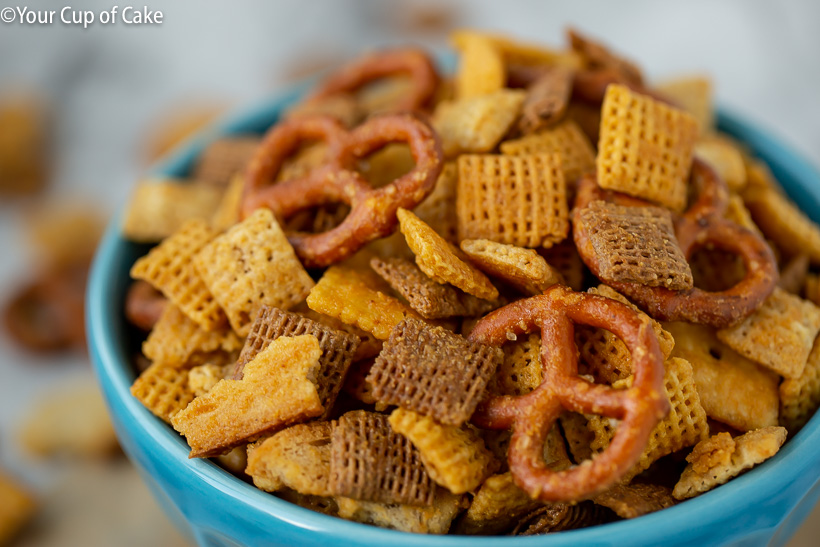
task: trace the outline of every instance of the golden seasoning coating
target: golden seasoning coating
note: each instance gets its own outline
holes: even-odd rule
[[[260,143],[262,138],[256,136],[235,136],[220,138],[208,144],[199,156],[194,166],[192,176],[194,180],[210,183],[222,187],[226,187],[234,176],[243,173]]]
[[[507,133],[519,116],[520,110],[526,95],[525,91],[504,89],[485,95],[453,101],[444,101],[437,106],[433,116],[433,125],[441,139],[445,158],[451,158],[461,153],[479,153],[492,151]]]
[[[461,155],[458,160],[458,188],[456,204],[460,239],[489,239],[497,242],[527,247],[549,247],[565,239],[569,231],[569,218],[565,183],[560,154],[548,154],[513,156],[484,154],[480,155]]]
[[[709,469],[719,466],[724,466],[730,464],[732,455],[736,449],[736,444],[730,433],[726,432],[720,432],[695,446],[691,453],[686,457],[687,461],[691,463],[693,471],[700,474],[707,473]]]
[[[370,263],[372,268],[395,290],[406,299],[412,308],[427,319],[436,319],[457,316],[474,316],[481,315],[496,308],[502,303],[498,300],[483,300],[466,293],[451,285],[437,283],[427,276],[411,261],[400,258],[373,258]]]
[[[745,186],[747,181],[746,168],[742,153],[734,142],[725,137],[719,136],[711,136],[700,139],[695,145],[693,154],[710,165],[725,182],[731,191],[740,192]]]
[[[454,531],[459,534],[474,535],[490,535],[502,533],[512,528],[520,517],[542,505],[544,503],[532,499],[514,483],[511,473],[490,476],[482,485],[474,497],[472,503],[465,514],[458,522]]]
[[[596,200],[581,211],[577,218],[584,226],[599,263],[599,276],[606,281],[636,283],[653,287],[662,287],[672,290],[687,290],[693,287],[692,274],[686,258],[678,245],[669,211],[655,207],[628,207]]]
[[[363,330],[353,325],[345,323],[340,320],[315,311],[309,308],[306,302],[302,302],[294,310],[294,311],[307,318],[339,331],[342,331],[359,338],[360,342],[353,357],[353,362],[374,357],[381,351],[383,342],[375,337],[370,333]]]
[[[310,309],[366,331],[381,340],[387,339],[393,327],[406,318],[416,316],[414,311],[396,299],[377,289],[382,281],[373,271],[350,269],[338,266],[333,266],[327,270],[308,296],[307,303]]]
[[[223,232],[239,222],[240,222],[240,210],[245,182],[243,175],[236,175],[230,181],[222,196],[219,204],[213,214],[210,220],[211,226],[218,232]]]
[[[664,486],[649,484],[634,483],[632,484],[618,484],[601,494],[596,495],[592,500],[597,504],[612,509],[620,518],[631,519],[675,505],[676,501],[672,496],[672,490]]]
[[[813,265],[820,265],[820,227],[810,219],[791,201],[778,189],[770,187],[750,187],[743,195],[747,207],[751,213],[752,217],[763,233],[781,249],[788,254],[807,253]]]
[[[188,370],[158,362],[153,364],[139,375],[130,388],[131,394],[156,416],[169,423],[176,414],[185,408],[194,398],[194,394],[189,384],[189,375]]]
[[[278,432],[264,441],[249,454],[246,473],[252,477],[256,486],[267,491],[275,491],[286,487],[304,495],[327,496],[333,495],[329,488],[330,468],[330,451],[332,424],[328,422],[313,422],[305,424],[298,424]]]
[[[774,373],[740,355],[718,340],[714,330],[705,326],[679,322],[663,324],[676,340],[672,355],[688,360],[692,366],[695,380],[701,403],[709,417],[727,424],[740,431],[745,431],[778,424],[778,387],[779,377]]]
[[[499,365],[493,378],[488,386],[488,390],[495,395],[522,395],[532,391],[542,383],[542,374],[540,354],[541,350],[541,336],[537,333],[532,333],[524,337],[501,346],[505,357]]]
[[[207,330],[213,330],[221,327],[226,321],[225,314],[195,265],[196,255],[211,242],[216,233],[201,220],[192,220],[185,223],[180,230],[157,246],[146,255],[137,260],[129,272],[133,278],[146,281],[159,290],[174,304],[195,322]]]
[[[409,318],[396,326],[366,379],[373,387],[373,395],[380,402],[398,406],[429,416],[446,425],[460,426],[470,418],[483,395],[486,386],[502,358],[502,351],[498,348],[469,341],[440,327],[434,327],[420,320]]]
[[[356,500],[344,497],[337,498],[339,506],[339,517],[355,521],[410,533],[431,534],[447,534],[452,521],[464,506],[464,496],[453,494],[443,489],[439,488],[432,504],[423,506],[399,504],[387,504],[375,502]]]
[[[220,365],[213,363],[206,363],[206,364],[195,366],[188,371],[188,384],[195,397],[201,396],[208,392],[221,380],[229,376],[233,368],[233,364],[227,365]]]
[[[436,282],[452,284],[465,292],[477,297],[489,300],[498,298],[498,291],[491,283],[487,277],[460,257],[460,251],[445,240],[410,211],[399,209],[398,214],[400,229],[416,258],[416,263],[422,271]]]
[[[429,505],[433,503],[436,493],[436,487],[422,464],[418,450],[405,438],[392,430],[386,415],[358,410],[343,414],[333,429],[331,436],[330,482],[329,487],[333,495],[348,497],[358,500],[392,504]]]
[[[461,32],[452,43],[460,51],[458,67],[455,74],[456,96],[460,99],[477,97],[505,89],[507,76],[505,63],[501,51],[490,37],[479,33],[469,32]]]
[[[693,148],[698,132],[697,121],[689,114],[634,92],[623,86],[615,84],[608,86],[602,110],[601,128],[597,160],[597,181],[602,188],[619,191],[663,205],[675,211],[682,211],[686,205],[688,176],[691,165]]]
[[[501,278],[526,294],[531,295],[540,294],[552,285],[564,282],[561,274],[553,268],[535,250],[495,242],[485,239],[463,240],[460,244],[461,249],[476,266],[489,275]]]
[[[801,376],[816,337],[820,331],[820,308],[777,287],[773,292],[756,311],[736,326],[717,331],[717,335],[720,340],[742,355],[788,378],[797,378]]]
[[[712,446],[724,444],[725,440],[712,437],[700,442],[709,444],[693,451],[694,458],[690,462],[673,490],[673,496],[679,500],[687,499],[698,495],[724,483],[748,469],[775,455],[786,439],[787,433],[784,427],[767,427],[748,432],[734,439],[735,448],[731,455],[729,462],[725,464],[725,458],[721,458],[705,471],[699,473],[694,469],[700,458],[706,457],[712,459]]]
[[[321,350],[317,339],[310,335],[278,338],[245,366],[243,380],[221,380],[209,393],[196,399],[172,419],[173,427],[186,437],[192,449],[190,457],[208,457],[226,452],[238,445],[290,424],[320,415],[323,410],[313,379],[318,371]]]
[[[457,427],[440,424],[431,418],[399,407],[390,415],[389,422],[394,431],[406,437],[419,451],[422,462],[431,478],[437,483],[456,495],[474,490],[497,468],[497,463],[492,453],[488,451],[480,437],[472,430],[467,427]]]
[[[0,472],[0,544],[9,546],[17,534],[35,514],[38,505],[30,493],[4,474]]]
[[[435,187],[431,194],[415,208],[413,212],[447,241],[457,242],[457,223],[455,201],[456,203],[457,179],[457,168],[455,162],[445,162]]]
[[[780,425],[785,426],[792,435],[804,426],[820,405],[820,336],[815,341],[802,374],[796,378],[785,378],[779,387],[780,401]]]
[[[524,516],[516,526],[510,535],[519,536],[527,536],[553,533],[602,524],[610,520],[604,508],[591,502],[582,502],[577,504],[554,503],[544,505]]]
[[[275,340],[281,337],[292,337],[302,335],[312,335],[318,340],[322,354],[319,363],[319,367],[316,377],[317,388],[320,400],[325,409],[321,418],[326,418],[330,412],[344,381],[345,376],[359,345],[359,339],[354,335],[337,330],[302,316],[275,308],[263,306],[252,326],[233,371],[233,379],[242,379],[244,366],[252,360]]]
[[[241,336],[247,336],[254,318],[264,304],[287,310],[304,299],[315,284],[297,258],[293,249],[269,209],[258,209],[252,215],[214,240],[202,249],[195,260],[197,268],[216,299],[225,310],[232,327]]]

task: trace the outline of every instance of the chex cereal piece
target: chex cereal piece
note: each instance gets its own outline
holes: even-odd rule
[[[729,220],[749,230],[762,237],[763,235],[759,228],[752,219],[751,214],[745,205],[743,198],[737,194],[731,194],[729,200],[727,208],[724,217]]]
[[[352,364],[345,379],[343,386],[343,390],[357,400],[368,405],[373,405],[378,403],[372,393],[372,386],[366,380],[375,359],[366,359]]]
[[[447,241],[457,242],[457,221],[455,208],[457,185],[457,168],[455,162],[446,162],[431,194],[415,208],[413,212]]]
[[[507,79],[505,62],[502,53],[491,38],[483,34],[468,31],[459,33],[452,42],[459,52],[459,61],[455,76],[456,95],[459,99],[475,97],[505,89]]]
[[[577,123],[571,120],[565,120],[553,127],[541,130],[537,132],[517,139],[507,140],[500,144],[501,153],[507,155],[529,155],[557,153],[561,155],[561,165],[567,185],[574,187],[574,183],[582,174],[595,171],[595,152],[588,138],[581,130]]]
[[[675,505],[676,501],[672,496],[672,490],[664,486],[651,484],[631,483],[633,484],[617,484],[608,490],[591,498],[595,503],[611,509],[621,518],[631,519]]]
[[[406,299],[412,308],[427,319],[436,319],[457,316],[478,316],[497,308],[501,303],[500,299],[486,300],[470,295],[451,285],[437,283],[427,276],[411,261],[400,258],[373,258],[370,263],[372,268],[395,290]]]
[[[278,432],[264,441],[249,454],[246,473],[251,476],[257,487],[267,491],[276,491],[286,487],[302,494],[320,496],[328,496],[332,494],[328,486],[330,474],[330,451],[332,424],[328,422],[314,422],[306,424],[298,424]]]
[[[14,480],[0,472],[0,545],[10,545],[12,541],[35,514],[37,507],[34,497]]]
[[[575,504],[557,503],[546,504],[525,515],[518,523],[510,534],[516,536],[527,536],[553,533],[602,524],[611,520],[606,509],[588,501]]]
[[[520,156],[488,155],[463,155],[458,158],[459,175],[456,207],[460,239],[489,239],[494,241],[526,247],[549,247],[565,239],[569,230],[568,210],[565,183],[560,156],[556,154],[544,154]]]
[[[502,533],[511,529],[522,516],[542,505],[544,503],[532,499],[514,483],[511,473],[507,472],[503,474],[490,476],[482,485],[474,497],[472,503],[465,514],[457,524],[454,530],[457,534],[472,535],[490,535]]]
[[[491,300],[498,298],[498,292],[485,275],[465,261],[461,259],[459,250],[449,243],[411,212],[404,209],[399,209],[398,214],[400,229],[416,258],[416,263],[423,272],[435,281],[443,284],[448,283],[476,297]]]
[[[382,349],[383,341],[376,338],[370,333],[363,330],[353,325],[345,323],[340,320],[315,311],[309,308],[307,302],[303,302],[292,309],[297,313],[312,320],[337,330],[342,331],[359,338],[360,342],[353,357],[353,363],[361,360],[375,357]]]
[[[321,350],[317,338],[308,335],[293,337],[284,337],[277,339],[245,366],[243,380],[222,380],[205,395],[197,398],[171,419],[173,427],[186,437],[191,450],[190,457],[209,457],[227,452],[243,442],[249,441],[293,423],[321,415],[323,410],[314,381],[319,365]]]
[[[409,318],[396,326],[366,379],[373,387],[373,393],[376,399],[387,404],[392,404],[430,416],[443,424],[459,426],[471,417],[502,357],[502,351],[497,348],[469,341],[440,327],[434,327],[420,320]]]
[[[743,195],[747,207],[751,213],[755,222],[766,236],[770,239],[781,249],[790,255],[804,253],[809,255],[812,263],[816,265],[820,264],[820,227],[782,193],[778,189],[770,187],[750,187]]]
[[[240,207],[245,184],[244,175],[240,174],[233,177],[230,181],[222,196],[219,204],[211,218],[211,226],[218,232],[223,232],[239,222],[240,222]]]
[[[779,377],[774,373],[740,355],[718,340],[714,330],[705,326],[679,322],[663,324],[676,340],[671,355],[688,360],[693,368],[694,376],[701,403],[708,416],[741,431],[745,431],[778,424],[778,389]]]
[[[242,379],[244,365],[252,360],[272,342],[281,337],[291,337],[305,334],[315,336],[319,342],[322,354],[316,379],[320,401],[326,410],[320,418],[326,418],[330,411],[342,386],[345,376],[359,345],[359,338],[344,331],[337,330],[297,314],[271,307],[263,306],[252,325],[244,346],[234,368],[233,379]]]
[[[203,248],[195,259],[196,266],[215,298],[223,307],[234,330],[241,336],[247,336],[252,321],[262,306],[267,305],[288,309],[304,299],[315,284],[302,266],[270,210],[261,208]]]
[[[702,474],[714,467],[727,465],[731,463],[731,458],[736,449],[736,443],[730,433],[724,431],[711,436],[708,440],[698,443],[687,457],[687,461],[691,463],[694,472]]]
[[[472,430],[467,427],[457,427],[440,424],[431,418],[399,407],[390,414],[389,423],[394,431],[406,437],[419,451],[422,462],[433,481],[446,488],[452,493],[459,494],[474,490],[493,472],[497,469],[497,463],[493,455],[485,446],[481,438]]]
[[[354,498],[358,500],[416,505],[430,505],[434,500],[436,487],[422,464],[418,450],[404,437],[391,429],[386,415],[358,410],[349,412],[340,417],[331,434],[330,489],[334,495]]]
[[[465,503],[464,496],[453,494],[439,487],[432,505],[423,506],[400,504],[387,504],[341,497],[337,498],[339,506],[339,517],[354,521],[410,533],[427,534],[446,534],[453,520],[464,507]]]
[[[508,64],[527,66],[550,65],[559,65],[574,68],[581,68],[581,58],[573,52],[549,48],[539,44],[530,43],[514,39],[502,34],[489,33],[472,29],[460,29],[451,33],[450,40],[459,50],[463,41],[477,35],[490,40],[498,50],[502,52],[505,60]]]
[[[451,158],[461,153],[473,153],[488,152],[494,149],[510,129],[519,116],[520,110],[526,95],[525,91],[504,89],[480,96],[452,101],[444,101],[437,106],[433,116],[433,125],[441,139],[445,157]]]
[[[619,191],[663,205],[675,211],[682,211],[686,204],[689,171],[691,167],[693,148],[698,132],[698,123],[692,115],[645,96],[633,92],[626,87],[615,84],[608,86],[602,108],[602,116],[597,161],[597,182],[603,188]]]
[[[815,342],[802,374],[796,378],[785,378],[779,387],[780,399],[780,425],[785,426],[792,435],[798,431],[809,420],[820,405],[820,336]]]
[[[580,369],[584,372],[592,375],[596,381],[611,384],[618,380],[625,379],[633,373],[631,353],[623,342],[616,336],[608,330],[582,325],[578,325],[576,329],[576,341],[579,351],[579,356],[581,360]],[[650,318],[650,322],[657,337],[664,359],[668,358],[674,346],[674,338],[655,320]],[[589,293],[604,296],[627,305],[640,314],[646,315],[625,297],[610,287],[604,284],[588,289]]]
[[[307,304],[312,310],[331,317],[370,333],[378,339],[383,340],[388,338],[393,327],[407,317],[416,316],[414,311],[395,298],[378,289],[381,280],[374,272],[365,270],[355,270],[334,265],[326,271],[307,297]]]
[[[564,282],[561,274],[553,268],[534,250],[496,242],[486,239],[466,240],[460,242],[461,249],[476,266],[489,275],[501,278],[526,294],[531,295],[541,294],[552,285]]]
[[[187,316],[176,306],[172,304],[168,304],[146,340],[142,346],[143,354],[151,360],[171,366],[182,366],[200,363],[217,352],[228,354],[239,350],[242,346],[242,341],[233,331],[224,328],[208,331],[201,327]]]
[[[715,171],[726,183],[730,190],[738,192],[744,188],[747,181],[746,168],[743,156],[738,146],[725,136],[711,136],[700,139],[695,145],[693,154],[711,166]]]
[[[599,276],[606,281],[637,283],[653,287],[661,287],[673,290],[689,290],[693,285],[691,269],[678,244],[669,211],[655,207],[628,207],[596,200],[580,212],[579,220],[585,227],[599,263]]]
[[[712,83],[708,77],[700,76],[689,76],[663,82],[654,87],[657,91],[694,116],[698,123],[701,134],[709,132],[714,127],[713,96]]]
[[[194,398],[194,394],[189,385],[189,379],[188,370],[166,365],[160,362],[152,364],[149,368],[142,372],[132,385],[130,389],[131,394],[156,416],[169,423],[173,417],[187,406]]]
[[[284,500],[299,506],[324,514],[332,516],[338,516],[339,509],[337,501],[332,497],[322,496],[306,495],[287,488],[277,491],[277,496]]]
[[[539,254],[545,258],[550,266],[556,269],[561,275],[567,285],[575,291],[579,291],[583,290],[585,284],[586,268],[574,244],[570,239],[546,249],[538,249]]]
[[[208,221],[216,210],[222,197],[222,189],[212,185],[192,183],[180,180],[157,180],[149,179],[138,183],[135,187],[128,206],[123,225],[123,236],[131,241],[151,243],[160,241],[179,231],[186,222],[193,219]]]
[[[523,395],[532,391],[542,383],[542,371],[540,355],[541,351],[541,339],[539,333],[531,333],[521,339],[504,344],[502,348],[504,355],[488,388],[494,395]]]
[[[589,421],[585,415],[575,413],[565,412],[560,419],[561,427],[567,442],[567,446],[574,462],[579,465],[584,461],[592,458],[593,452],[591,447],[592,443],[595,439],[595,435],[588,426]]]
[[[228,185],[229,181],[236,175],[243,172],[261,142],[261,138],[256,136],[236,136],[232,137],[224,137],[211,142],[202,152],[195,164],[192,174],[193,179],[218,185],[223,187]]]
[[[646,469],[659,458],[686,447],[694,445],[708,436],[709,430],[704,409],[701,405],[693,374],[692,367],[686,360],[679,358],[671,358],[665,362],[664,390],[671,404],[671,411],[653,430],[649,441],[638,463],[627,473],[627,477],[632,477]],[[600,453],[608,446],[614,435],[617,422],[604,417],[596,415],[589,417],[588,428],[596,434],[591,446],[594,452]],[[631,378],[614,383],[613,387],[626,387],[631,384]]]
[[[809,354],[820,329],[820,308],[812,303],[790,294],[780,288],[776,288],[758,309],[739,324],[717,332],[718,338],[740,354],[788,378],[798,378],[802,374]]]
[[[211,362],[189,368],[188,375],[188,384],[195,397],[199,397],[210,391],[219,381],[229,376],[233,370],[233,364],[225,365],[221,365]]]
[[[225,314],[195,265],[195,259],[198,253],[212,241],[216,234],[203,220],[192,220],[187,222],[173,235],[164,240],[147,254],[136,261],[130,273],[133,278],[146,281],[159,290],[174,304],[195,322],[207,330],[214,330],[225,324]]]
[[[735,448],[728,463],[718,463],[702,472],[696,472],[695,467],[698,460],[686,458],[690,463],[683,472],[679,481],[675,486],[673,496],[679,500],[687,499],[698,495],[724,483],[748,469],[775,455],[786,439],[787,433],[784,427],[767,427],[748,432],[741,436],[734,438]],[[709,450],[697,447],[690,456],[695,455],[709,454]],[[713,444],[715,436],[700,442]]]

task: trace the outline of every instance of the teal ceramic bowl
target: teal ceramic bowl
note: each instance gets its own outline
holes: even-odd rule
[[[784,545],[820,498],[820,416],[815,418],[773,458],[744,475],[715,490],[671,508],[632,520],[538,537],[430,537],[385,530],[326,516],[291,504],[263,492],[225,472],[209,460],[188,459],[188,448],[183,438],[145,409],[128,391],[135,375],[128,357],[135,348],[122,312],[130,265],[148,249],[121,238],[119,218],[110,225],[98,251],[91,274],[87,298],[87,329],[93,363],[121,444],[169,516],[200,545],[215,546],[254,545],[311,545],[464,547],[473,546],[557,547],[574,545]],[[820,222],[820,174],[808,163],[769,134],[724,111],[719,116],[719,128],[749,145],[771,168],[788,193],[815,220]],[[274,98],[232,119],[188,145],[157,171],[167,176],[184,176],[207,141],[223,134],[260,133],[274,123],[282,109],[300,95],[301,89]]]

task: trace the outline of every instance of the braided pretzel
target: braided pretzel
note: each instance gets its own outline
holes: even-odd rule
[[[698,249],[709,246],[738,255],[744,261],[746,276],[732,288],[718,292],[708,292],[696,287],[683,291],[674,291],[661,287],[651,287],[635,283],[603,281],[628,297],[655,319],[666,321],[685,321],[723,328],[736,324],[752,313],[774,291],[778,278],[777,264],[771,249],[760,237],[748,230],[723,218],[728,202],[728,190],[723,180],[704,162],[694,159],[691,172],[691,182],[699,191],[697,199],[685,213],[675,218],[675,231],[679,246],[688,261]],[[642,200],[616,192],[602,190],[597,184],[594,175],[587,175],[579,181],[573,217],[573,236],[580,255],[594,275],[599,276],[599,264],[584,225],[580,220],[580,211],[593,201],[604,200],[627,206],[645,206],[650,204]]]
[[[470,340],[499,346],[512,338],[540,328],[542,335],[541,357],[543,380],[540,386],[530,393],[522,396],[497,396],[483,403],[472,417],[472,421],[480,427],[491,429],[514,429],[507,459],[515,482],[533,498],[545,501],[576,501],[606,490],[628,471],[639,459],[647,443],[652,430],[669,410],[669,403],[663,392],[663,358],[649,318],[614,300],[591,294],[575,292],[558,284],[541,295],[517,301],[491,313],[479,322],[469,336]],[[590,462],[558,473],[548,469],[543,458],[543,447],[548,433],[564,410],[603,415],[620,420],[615,436],[608,448]],[[607,329],[622,339],[631,352],[635,373],[632,387],[621,391],[578,378],[578,353],[575,343],[573,322]]]
[[[313,206],[342,202],[350,205],[351,211],[338,226],[320,234],[292,233],[286,235],[306,267],[324,267],[347,258],[370,241],[389,235],[397,225],[396,213],[399,208],[413,209],[433,190],[443,164],[441,146],[438,136],[426,122],[414,114],[392,114],[375,117],[349,132],[334,118],[327,116],[306,116],[287,120],[273,127],[265,137],[247,171],[242,204],[243,218],[259,207],[269,207],[279,219],[286,219],[296,213]],[[407,142],[416,164],[413,169],[384,187],[372,188],[355,169],[358,160],[393,142]],[[297,150],[300,144],[309,140],[321,140],[329,144],[325,162],[302,177],[272,184],[287,157]]]

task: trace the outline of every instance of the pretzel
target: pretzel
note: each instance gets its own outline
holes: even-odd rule
[[[595,295],[574,292],[564,286],[556,285],[541,295],[517,301],[491,313],[479,322],[469,336],[471,341],[497,345],[536,329],[541,329],[543,380],[540,386],[526,396],[494,396],[479,407],[471,420],[482,429],[513,429],[508,459],[515,482],[533,498],[552,502],[582,499],[606,490],[628,471],[639,459],[654,428],[669,410],[669,403],[663,392],[663,357],[650,320],[620,302]],[[588,414],[598,414],[621,420],[611,445],[587,464],[558,472],[549,470],[543,459],[543,447],[548,433],[565,410]],[[633,387],[623,390],[615,390],[608,386],[595,384],[578,377],[578,355],[574,340],[574,322],[607,329],[622,339],[632,353],[635,375]]]
[[[770,248],[762,239],[749,230],[722,218],[727,206],[729,197],[726,185],[706,163],[694,158],[689,182],[698,188],[699,194],[688,210],[681,215],[675,216],[675,232],[680,248],[688,261],[698,249],[708,246],[740,256],[745,265],[746,275],[740,282],[724,291],[710,292],[694,287],[688,290],[674,291],[660,287],[650,287],[635,283],[607,282],[615,289],[628,297],[654,318],[663,321],[686,321],[722,328],[736,324],[757,309],[775,288],[778,278],[777,264]],[[580,211],[593,201],[602,200],[629,206],[649,206],[648,202],[623,194],[599,189],[593,175],[585,175],[579,182],[573,217],[573,234],[576,245],[586,265],[598,277],[600,270],[598,260],[592,250],[588,234],[580,220]]]
[[[242,207],[244,218],[259,207],[269,207],[278,218],[285,219],[312,206],[341,202],[351,205],[351,211],[338,226],[320,234],[292,232],[286,235],[306,267],[324,267],[347,258],[370,241],[389,235],[397,225],[396,211],[400,208],[413,209],[432,191],[443,165],[441,145],[438,137],[428,124],[413,114],[394,114],[375,117],[349,132],[336,119],[326,116],[307,116],[287,120],[275,126],[268,133],[248,169]],[[358,160],[392,142],[407,142],[416,164],[412,170],[385,186],[375,189],[354,169]],[[324,163],[308,172],[304,177],[286,180],[271,185],[286,158],[296,151],[301,143],[311,140],[325,140],[329,149]]]
[[[353,93],[373,81],[391,76],[408,75],[413,84],[411,90],[402,100],[396,102],[395,111],[411,111],[420,109],[429,103],[437,88],[439,79],[431,58],[422,50],[413,48],[403,48],[383,51],[364,56],[332,73],[306,101],[313,102],[343,93]]]

